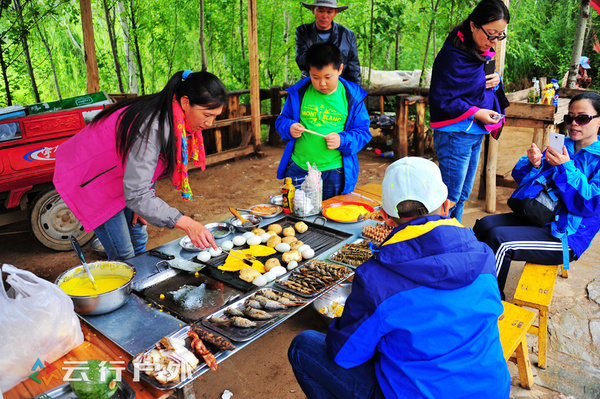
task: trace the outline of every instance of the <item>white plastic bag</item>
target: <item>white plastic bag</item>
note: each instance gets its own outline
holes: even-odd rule
[[[6,392],[33,373],[32,369],[37,361],[52,363],[76,347],[83,343],[83,334],[71,300],[57,285],[42,279],[28,271],[22,270],[10,265],[4,264],[1,271],[8,274],[7,283],[12,287],[6,292],[2,283],[0,283],[0,391]]]

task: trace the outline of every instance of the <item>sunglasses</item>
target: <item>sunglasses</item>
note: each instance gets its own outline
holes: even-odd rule
[[[594,119],[600,117],[600,115],[593,115],[595,116],[587,115],[580,115],[573,117],[565,114],[564,118],[564,122],[567,124],[572,124],[574,120],[575,122],[576,120],[577,124],[581,126],[586,125],[592,121]]]
[[[502,35],[489,35],[482,26],[480,28],[482,31],[486,36],[489,41],[491,41],[496,40],[501,41],[507,38],[507,34],[503,32]]]

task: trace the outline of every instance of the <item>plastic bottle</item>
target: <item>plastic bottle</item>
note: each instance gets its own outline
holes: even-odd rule
[[[283,205],[283,213],[293,213],[294,205],[295,187],[292,183],[292,178],[290,177],[285,178],[285,183],[282,189]]]
[[[554,95],[552,101],[552,103],[555,107],[555,112],[557,112],[558,108],[559,90],[560,86],[558,84],[558,80],[556,79],[551,79],[551,82],[554,88]]]
[[[534,103],[538,103],[540,99],[541,90],[540,89],[540,83],[536,76],[532,79],[533,86],[535,89],[535,99]]]

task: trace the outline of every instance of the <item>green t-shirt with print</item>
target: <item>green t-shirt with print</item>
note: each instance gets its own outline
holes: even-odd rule
[[[302,101],[300,113],[300,123],[307,129],[325,135],[332,132],[341,133],[344,129],[348,116],[348,105],[345,86],[340,82],[336,91],[330,94],[325,94],[316,90],[312,84],[306,91]],[[292,156],[292,160],[303,169],[308,170],[307,162],[317,165],[318,170],[325,171],[343,167],[341,151],[328,149],[324,138],[316,135],[304,132],[296,141]]]

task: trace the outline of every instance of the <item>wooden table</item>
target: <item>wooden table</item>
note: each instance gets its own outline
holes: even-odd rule
[[[330,198],[322,202],[323,207],[324,207],[333,203],[346,201],[355,202],[359,202],[367,204],[372,206],[376,206],[381,205],[382,189],[380,184],[375,184],[371,183],[373,184],[368,184],[358,187],[351,193]]]
[[[113,363],[114,368],[122,369],[122,377],[136,392],[136,399],[149,399],[153,398],[166,399],[175,393],[179,397],[187,397],[186,389],[191,389],[192,383],[179,390],[161,391],[142,381],[134,382],[133,377],[125,368],[132,355],[91,326],[84,320],[80,320],[84,338],[84,343],[53,363],[48,370],[52,370],[40,384],[31,379],[27,379],[2,395],[7,399],[14,399],[29,398],[43,393],[64,384],[63,377],[68,369],[75,367],[71,365],[65,366],[65,361],[81,361],[93,359],[122,362],[118,364]],[[381,205],[381,198],[382,192],[380,184],[368,184],[357,188],[351,193],[331,198],[322,202],[324,206],[335,202],[348,201],[361,202],[374,206]],[[162,251],[181,257],[185,251],[178,244],[178,239],[157,248]],[[348,224],[340,224],[337,228],[342,227],[346,230],[356,230],[355,234],[360,234],[361,224],[357,223],[350,228]],[[137,263],[138,275],[143,270]],[[126,304],[122,309],[125,313],[129,309]],[[138,298],[131,298],[129,306]],[[245,344],[241,343],[237,345],[240,350]],[[149,255],[140,255],[140,261]],[[335,226],[336,222],[328,222]],[[151,324],[144,327],[151,328]],[[156,259],[151,263],[154,265]]]
[[[85,321],[81,320],[81,325],[84,336],[84,342],[78,347],[74,349],[45,369],[52,371],[41,372],[38,376],[40,383],[28,378],[7,392],[3,394],[5,399],[23,399],[38,395],[64,384],[63,378],[69,368],[73,369],[76,365],[65,365],[65,361],[83,361],[93,359],[109,361],[117,370],[121,370],[122,379],[128,383],[136,392],[136,399],[165,399],[173,394],[174,390],[161,391],[142,381],[134,382],[133,377],[125,368],[131,356],[125,351],[91,327]]]

